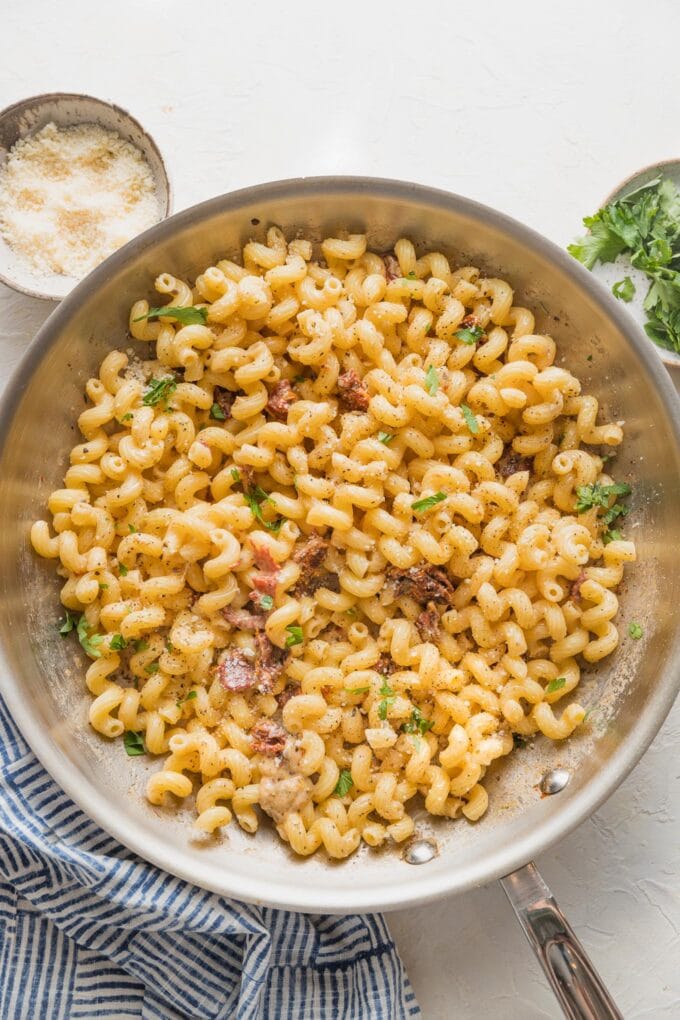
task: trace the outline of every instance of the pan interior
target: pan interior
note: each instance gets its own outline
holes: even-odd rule
[[[676,686],[677,629],[674,610],[680,599],[680,573],[676,567],[680,464],[677,400],[649,342],[603,295],[586,273],[542,239],[509,220],[465,200],[408,185],[357,179],[332,179],[267,185],[211,201],[151,229],[92,273],[52,315],[31,347],[4,399],[0,461],[0,577],[4,610],[0,624],[3,693],[30,744],[61,785],[92,817],[135,851],[178,875],[222,893],[304,910],[387,909],[476,885],[513,869],[568,831],[604,799],[643,752],[669,709]],[[387,251],[401,235],[412,238],[419,250],[443,250],[457,264],[474,264],[511,282],[518,302],[536,312],[537,332],[547,331],[558,341],[559,357],[600,400],[604,415],[625,421],[626,438],[613,473],[633,483],[633,510],[625,525],[638,547],[638,563],[628,569],[620,598],[621,646],[612,656],[584,674],[578,700],[594,709],[589,725],[566,743],[554,744],[542,738],[498,764],[487,777],[491,808],[479,823],[437,822],[419,814],[418,834],[435,838],[438,854],[427,865],[415,868],[402,859],[400,848],[361,851],[345,862],[333,865],[319,853],[313,859],[298,860],[265,823],[254,838],[232,823],[220,838],[205,840],[192,837],[188,812],[150,807],[143,795],[146,778],[159,764],[126,757],[120,741],[109,743],[91,730],[86,719],[90,700],[83,681],[85,661],[73,641],[60,639],[55,625],[60,613],[54,563],[37,560],[28,547],[28,532],[52,489],[61,486],[69,449],[78,441],[74,423],[83,406],[83,386],[110,348],[132,346],[126,328],[128,310],[135,297],[151,296],[154,277],[164,271],[190,279],[219,257],[234,256],[250,237],[262,238],[271,223],[317,241],[342,229],[367,232],[373,250]],[[538,785],[545,771],[559,767],[571,770],[570,784],[557,796],[542,796]],[[636,642],[625,635],[632,619],[643,625],[644,637]]]

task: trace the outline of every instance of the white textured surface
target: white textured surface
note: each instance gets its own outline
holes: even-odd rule
[[[577,0],[559,6],[539,0],[489,0],[484,4],[347,1],[344,5],[263,2],[239,5],[210,0],[190,6],[183,0],[119,0],[107,6],[74,0],[65,6],[48,0],[5,0],[3,7],[3,58],[0,64],[0,107],[38,91],[86,91],[126,106],[153,133],[167,160],[178,209],[218,193],[259,181],[322,173],[362,173],[411,179],[457,191],[502,209],[564,245],[577,231],[580,219],[624,176],[647,163],[680,153],[676,127],[680,119],[680,7],[669,0],[647,0],[643,19],[637,2]],[[680,800],[676,749],[680,740],[680,705],[637,770],[597,815],[538,863],[628,1019],[680,1016],[679,943]],[[432,906],[392,915],[392,925],[427,1020],[532,1020],[560,1015],[498,885]],[[0,288],[0,369],[4,380],[50,308]]]

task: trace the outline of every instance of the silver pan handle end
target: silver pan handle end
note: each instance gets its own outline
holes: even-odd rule
[[[572,1020],[623,1020],[623,1018],[536,867],[532,862],[502,879],[501,884],[566,1016]]]

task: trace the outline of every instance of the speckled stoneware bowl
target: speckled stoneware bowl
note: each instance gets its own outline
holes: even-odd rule
[[[628,255],[623,254],[611,263],[603,264],[598,262],[592,271],[593,275],[611,291],[612,286],[625,276],[630,276],[635,286],[635,294],[631,302],[623,306],[643,329],[648,318],[642,306],[649,287],[649,281],[644,272],[632,266]],[[650,164],[627,177],[610,193],[603,200],[600,206],[605,206],[636,190],[660,175],[671,180],[680,188],[680,160],[674,159]],[[675,370],[674,374],[680,371],[680,356],[677,352],[659,347],[650,340],[650,343],[666,366]]]
[[[159,210],[158,222],[168,216],[171,210],[171,188],[164,160],[154,140],[128,112],[118,106],[90,96],[79,94],[53,93],[28,98],[16,103],[0,112],[0,167],[5,163],[9,151],[19,141],[31,136],[52,121],[59,127],[68,127],[84,123],[94,124],[116,133],[139,149],[149,165],[155,184]],[[80,280],[61,275],[36,275],[0,236],[0,280],[14,289],[32,296],[55,301],[63,299]]]

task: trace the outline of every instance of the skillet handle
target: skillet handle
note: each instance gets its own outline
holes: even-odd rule
[[[623,1016],[614,1003],[567,920],[560,910],[551,892],[533,862],[501,879],[501,884],[568,1020],[623,1020]]]

